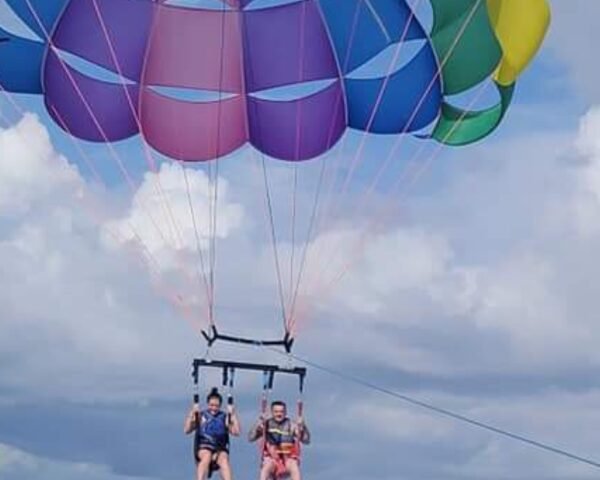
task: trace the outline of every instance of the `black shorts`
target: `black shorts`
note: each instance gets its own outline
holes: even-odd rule
[[[222,452],[229,453],[229,449],[225,446],[221,446],[207,443],[202,443],[202,442],[197,445],[197,450],[206,450],[210,451],[214,453],[220,453]]]

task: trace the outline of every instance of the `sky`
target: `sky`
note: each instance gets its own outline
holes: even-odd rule
[[[273,337],[281,334],[281,308],[263,174],[268,173],[284,301],[289,301],[299,269],[322,162],[341,178],[358,152],[363,160],[343,195],[339,183],[326,183],[322,203],[334,209],[310,237],[299,296],[296,355],[320,366],[596,461],[600,422],[599,284],[600,182],[600,68],[589,55],[600,7],[595,0],[552,0],[552,25],[541,52],[518,82],[514,102],[498,132],[474,146],[437,151],[435,145],[413,139],[405,140],[381,183],[363,203],[358,202],[395,140],[349,134],[325,158],[297,167],[269,160],[267,170],[249,146],[221,161],[219,169],[216,238],[215,298],[218,324],[229,333]],[[154,173],[146,166],[139,138],[117,144],[118,155],[129,162],[134,185],[125,183],[106,146],[81,144],[104,180],[97,180],[76,147],[50,119],[39,97],[13,95],[18,111],[3,95],[0,106],[0,479],[174,480],[194,477],[190,438],[181,431],[193,391],[190,374],[191,359],[206,352],[198,330],[206,324],[206,293],[197,250],[210,257],[211,200],[216,186],[206,165],[186,168],[165,160]],[[303,453],[304,478],[442,480],[597,479],[596,468],[466,424],[309,366],[304,411],[314,441]],[[235,394],[243,428],[247,429],[258,413],[261,376],[237,373]],[[222,345],[210,351],[211,357],[283,363],[289,360],[271,351]],[[257,449],[242,438],[232,444],[235,478],[257,476]],[[280,379],[273,394],[294,404],[297,390],[291,379]],[[406,166],[409,171],[398,193],[390,187]],[[220,379],[215,371],[202,380],[203,391]],[[190,199],[194,209],[199,236],[190,221]]]

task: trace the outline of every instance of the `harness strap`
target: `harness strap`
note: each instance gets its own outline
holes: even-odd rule
[[[303,433],[299,427],[295,440],[295,452],[299,463],[301,456],[301,440]],[[298,418],[303,418],[303,401],[300,397],[297,403],[297,414]]]
[[[268,395],[270,388],[270,384],[272,387],[272,381],[268,371],[263,371],[263,390],[261,400],[261,414],[263,418],[262,435],[261,441],[259,447],[260,448],[261,460],[264,458],[264,454],[267,444],[267,425],[266,416],[268,400]]]
[[[200,421],[199,408],[198,408],[194,414],[195,430],[193,445],[193,455],[197,464],[199,462],[199,458],[198,453],[199,443],[198,441],[200,433]],[[199,392],[200,375],[199,370],[199,366],[194,363],[192,373],[194,387],[193,402],[196,407],[199,407],[199,403],[200,399]]]

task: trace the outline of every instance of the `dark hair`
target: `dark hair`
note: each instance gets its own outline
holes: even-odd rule
[[[221,405],[223,400],[221,395],[219,392],[217,387],[213,387],[209,393],[206,399],[207,403],[212,399],[214,398],[218,400]]]
[[[287,409],[286,403],[280,400],[276,400],[271,403],[271,409],[275,407],[275,406],[279,406],[283,407]]]

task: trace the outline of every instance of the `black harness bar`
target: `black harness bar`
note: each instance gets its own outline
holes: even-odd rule
[[[215,325],[212,325],[209,334],[204,330],[201,332],[210,348],[216,341],[220,340],[226,342],[251,345],[260,347],[265,346],[279,346],[284,348],[287,353],[291,353],[292,348],[294,343],[294,339],[289,332],[286,332],[282,340],[263,340],[244,337],[237,337],[229,335],[226,335],[219,333]]]

